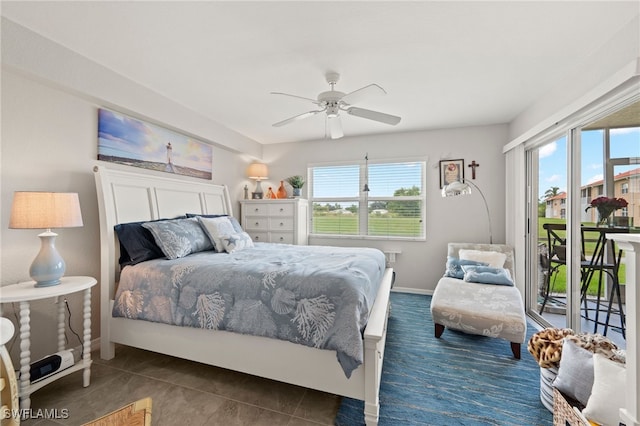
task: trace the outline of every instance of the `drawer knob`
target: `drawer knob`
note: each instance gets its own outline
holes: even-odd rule
[[[255,240],[259,240],[259,236],[255,236],[254,238]]]
[[[255,212],[259,212],[259,208],[255,208]]]
[[[283,212],[285,210],[282,208],[280,208],[280,212]]]
[[[282,237],[280,237],[280,241],[284,241],[284,238]]]
[[[282,222],[281,221],[280,226],[284,226],[284,223]]]
[[[258,226],[259,224],[259,222],[256,222],[255,225]]]

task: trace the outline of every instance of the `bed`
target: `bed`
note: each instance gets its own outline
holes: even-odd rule
[[[110,359],[115,357],[115,343],[152,351],[356,399],[364,401],[364,420],[367,425],[377,425],[379,410],[379,391],[385,344],[390,292],[393,272],[389,267],[385,269],[378,285],[374,303],[369,310],[366,326],[362,334],[363,362],[348,375],[337,359],[335,350],[326,350],[278,339],[219,330],[213,331],[201,328],[180,326],[113,316],[114,299],[117,285],[120,279],[119,244],[114,228],[116,224],[181,216],[188,212],[205,215],[232,215],[229,193],[225,186],[192,180],[184,180],[130,172],[98,165],[94,169],[100,216],[101,270],[101,358]],[[227,350],[211,350],[223,347]]]

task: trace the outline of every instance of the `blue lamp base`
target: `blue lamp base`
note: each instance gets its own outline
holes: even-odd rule
[[[55,246],[55,239],[58,235],[49,230],[38,235],[41,240],[41,247],[39,252],[32,264],[29,271],[31,278],[36,282],[35,287],[46,287],[59,285],[65,272],[66,266],[64,261],[58,252]]]

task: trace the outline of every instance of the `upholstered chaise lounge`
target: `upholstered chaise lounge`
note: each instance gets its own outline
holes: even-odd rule
[[[439,338],[447,327],[467,333],[505,339],[510,342],[513,355],[516,359],[520,359],[521,347],[526,335],[526,318],[521,294],[514,285],[500,285],[471,282],[445,275],[439,281],[432,297],[431,312],[435,327],[435,337]],[[514,259],[513,249],[508,245],[490,244],[448,243],[448,259],[446,275],[450,275],[449,270],[450,264],[458,262],[460,249],[485,252],[479,255],[500,256],[504,261],[503,268],[509,271],[510,277],[514,277],[513,271]]]

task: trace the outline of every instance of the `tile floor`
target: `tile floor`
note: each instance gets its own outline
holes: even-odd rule
[[[82,388],[82,372],[77,372],[49,384],[31,396],[32,413],[38,415],[38,409],[57,409],[57,413],[68,412],[68,418],[46,419],[30,419],[21,423],[28,426],[80,425],[146,396],[152,397],[152,425],[287,425],[332,425],[342,398],[337,396],[180,359],[128,347],[117,347],[115,359],[108,361],[100,360],[98,352],[92,353],[91,386]]]

